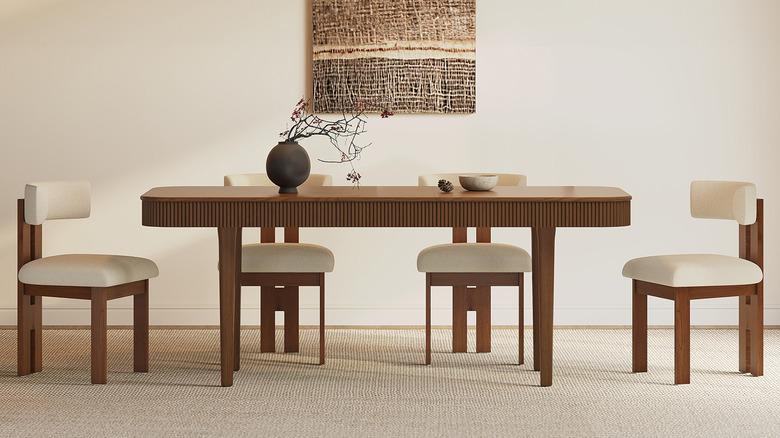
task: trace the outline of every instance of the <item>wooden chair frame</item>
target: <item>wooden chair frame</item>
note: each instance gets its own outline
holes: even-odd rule
[[[431,286],[448,286],[453,288],[452,323],[452,349],[454,353],[467,351],[467,336],[468,330],[467,311],[476,311],[477,352],[491,352],[491,286],[519,286],[519,321],[518,364],[524,364],[524,273],[426,273],[426,331],[425,361],[426,365],[431,365]],[[455,227],[453,231],[453,243],[467,243],[467,227]],[[477,243],[491,243],[491,229],[487,227],[478,227],[477,233]],[[533,330],[536,338],[537,330]]]
[[[91,300],[91,383],[96,384],[107,384],[107,301],[132,295],[134,299],[134,316],[133,327],[134,335],[133,366],[134,372],[149,372],[149,335],[148,300],[149,284],[148,279],[111,287],[101,288],[61,286],[47,286],[24,284],[17,280],[18,290],[17,327],[18,343],[17,374],[21,376],[42,371],[42,297],[52,297]],[[17,201],[18,223],[18,270],[27,263],[42,257],[42,225],[30,225],[25,222],[24,214],[25,208],[24,198]]]
[[[739,297],[739,370],[743,373],[750,373],[755,376],[763,376],[763,352],[764,319],[763,312],[764,284],[763,279],[760,283],[747,285],[686,287],[673,287],[636,280],[632,280],[632,372],[647,372],[647,297],[652,296],[675,301],[675,384],[690,384],[690,300],[729,297]],[[756,264],[764,271],[763,239],[764,218],[763,209],[763,199],[757,199],[757,218],[755,224],[739,226],[739,256]]]
[[[261,290],[260,308],[261,334],[261,352],[275,352],[275,311],[284,311],[284,352],[299,352],[299,287],[304,286],[316,286],[320,287],[319,296],[319,365],[325,364],[325,317],[324,313],[325,299],[325,273],[251,273],[239,272],[236,291],[234,341],[235,348],[234,363],[234,370],[240,370],[240,332],[241,286],[259,286]],[[299,243],[299,228],[287,226],[284,230],[284,243]],[[260,228],[260,243],[275,243],[275,228]],[[241,245],[239,245],[239,252],[236,266],[241,267]]]

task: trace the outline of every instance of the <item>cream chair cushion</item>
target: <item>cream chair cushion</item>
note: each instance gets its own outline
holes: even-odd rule
[[[311,273],[332,272],[334,267],[334,254],[328,249],[319,245],[299,243],[261,243],[244,245],[242,249],[242,272],[255,273]]]
[[[60,181],[56,182],[48,182],[28,183],[25,188],[25,223],[32,225],[40,225],[47,220],[58,219],[68,219],[85,218],[90,216],[91,202],[91,190],[90,183],[86,181]]]
[[[531,256],[523,249],[512,245],[497,243],[455,243],[437,245],[426,248],[419,253],[417,261],[418,271],[439,273],[450,272],[470,273],[527,272],[531,272]]]
[[[623,276],[637,280],[674,287],[720,286],[725,285],[743,285],[759,283],[764,278],[760,267],[750,261],[735,257],[711,254],[688,254],[684,255],[667,255],[644,257],[631,260],[624,265]]]
[[[153,261],[138,257],[110,255],[73,254],[46,257],[32,261],[24,265],[19,271],[18,278],[21,283],[35,285],[87,287],[109,287],[157,277],[159,273],[158,268]]]
[[[757,191],[754,183],[725,181],[693,181],[690,187],[690,209],[692,217],[698,218],[734,220],[743,225],[749,225],[755,223],[757,215]]]

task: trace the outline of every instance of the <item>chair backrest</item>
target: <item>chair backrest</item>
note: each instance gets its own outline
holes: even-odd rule
[[[224,186],[275,186],[275,184],[270,180],[266,174],[262,173],[257,173],[255,174],[242,174],[226,175],[224,178]],[[311,186],[328,186],[332,185],[332,179],[330,175],[316,174],[311,174],[307,180],[302,185],[302,187]]]
[[[439,180],[443,179],[449,181],[456,186],[460,186],[459,177],[461,175],[467,175],[470,173],[442,173],[438,174],[419,175],[418,179],[418,186],[437,186]],[[515,174],[494,174],[498,176],[498,186],[527,186],[527,178],[525,175]],[[493,173],[483,173],[485,174],[489,174],[493,175]]]
[[[690,187],[690,206],[691,216],[697,218],[733,220],[742,225],[750,225],[756,222],[757,214],[757,200],[756,187],[753,183],[745,182],[719,181],[693,181]]]
[[[42,225],[46,220],[86,218],[90,216],[91,202],[91,190],[90,183],[86,181],[62,181],[60,182],[41,182],[27,184],[25,188],[24,217],[26,223],[30,225]]]
[[[255,174],[241,174],[225,175],[224,180],[224,186],[276,186],[268,177],[265,173],[257,173]],[[302,185],[302,187],[330,186],[332,183],[332,179],[330,175],[316,174],[311,174],[307,180]],[[284,241],[288,243],[297,243],[299,240],[299,231],[297,227],[284,227]],[[271,243],[275,242],[275,228],[271,227],[261,228],[260,235],[260,243]]]
[[[470,173],[439,173],[435,174],[420,175],[418,178],[418,186],[437,186],[439,180],[443,179],[449,181],[456,186],[460,186],[459,175],[467,175]],[[498,176],[497,186],[527,186],[527,176],[518,174],[494,174]],[[467,228],[463,227],[456,227],[452,229],[452,239],[453,243],[463,243],[467,242]],[[478,243],[489,243],[491,240],[491,229],[488,227],[478,227],[476,231],[476,239]],[[482,173],[489,174],[493,175],[493,173]]]

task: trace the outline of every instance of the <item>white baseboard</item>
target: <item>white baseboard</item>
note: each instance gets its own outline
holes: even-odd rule
[[[423,309],[392,309],[328,308],[326,315],[328,325],[349,326],[419,326],[424,323]],[[627,326],[631,324],[631,308],[568,308],[555,308],[555,324],[563,326]],[[215,326],[219,324],[219,311],[215,308],[151,308],[150,313],[150,324],[161,326]],[[692,309],[691,324],[702,326],[725,326],[737,324],[737,308],[708,308]],[[44,324],[69,326],[80,325],[89,325],[90,309],[86,308],[44,308]],[[650,325],[673,325],[673,307],[649,308],[648,321]],[[517,310],[508,308],[492,308],[492,321],[494,325],[515,325],[517,321]],[[110,325],[128,325],[132,323],[132,307],[109,308],[108,319]],[[432,312],[432,324],[437,325],[449,325],[451,321],[451,309],[435,308]],[[318,323],[318,308],[301,308],[299,322],[303,325],[314,325]],[[0,313],[0,326],[16,326],[16,308],[1,308]],[[259,308],[242,308],[242,324],[247,325],[259,324]],[[765,325],[780,325],[780,308],[768,306],[765,310]],[[525,308],[525,324],[532,322],[531,308]],[[474,324],[474,314],[469,313],[469,323]],[[276,323],[284,320],[280,313]]]

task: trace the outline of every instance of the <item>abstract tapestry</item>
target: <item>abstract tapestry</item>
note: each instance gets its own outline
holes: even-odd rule
[[[475,48],[476,22],[476,0],[313,0],[313,83],[312,98],[314,111],[320,113],[338,113],[359,107],[369,112],[422,113],[475,113],[476,91],[476,63]]]

